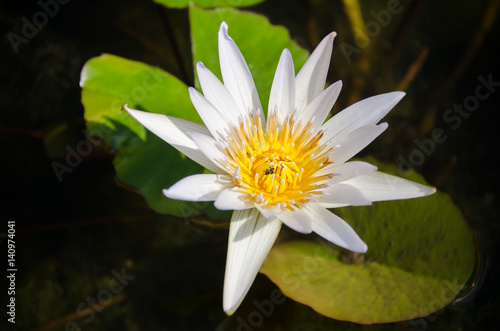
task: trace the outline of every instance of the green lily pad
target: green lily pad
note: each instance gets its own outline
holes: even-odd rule
[[[254,5],[262,2],[266,0],[153,0],[157,3],[169,8],[175,8],[179,9],[188,7],[190,3],[192,3],[197,6],[204,8],[210,8],[222,6],[245,7]]]
[[[242,53],[249,67],[256,85],[264,112],[266,112],[273,78],[281,54],[284,48],[288,48],[292,55],[296,72],[301,68],[309,56],[309,52],[297,45],[291,38],[288,31],[284,27],[272,25],[266,17],[257,14],[241,11],[231,8],[218,8],[214,10],[208,10],[192,7],[189,10],[192,41],[192,48],[194,68],[198,61],[203,62],[205,66],[221,79],[219,61],[217,52],[218,46],[217,40],[219,27],[222,21],[226,21],[229,27],[228,31],[231,38],[235,41]]]
[[[365,324],[394,322],[426,316],[445,307],[463,290],[474,271],[476,260],[476,245],[473,232],[457,208],[446,194],[437,192],[430,197],[396,201],[378,202],[366,207],[348,207],[331,210],[351,224],[368,246],[368,252],[364,255],[347,252],[318,237],[310,242],[299,241],[284,243],[273,247],[261,271],[280,287],[284,294],[297,301],[308,305],[320,313],[331,318]],[[416,173],[407,172],[404,177],[415,181],[424,182]],[[377,164],[382,171],[397,174],[396,168]]]
[[[127,102],[131,107],[180,117],[199,122],[202,122],[190,101],[186,85],[173,76],[158,68],[108,54],[104,54],[88,61],[83,68],[81,76],[82,100],[85,110],[88,132],[95,137],[105,140],[108,145],[117,151],[113,162],[116,169],[118,179],[128,185],[137,188],[146,199],[150,207],[159,212],[184,217],[200,213],[201,207],[188,202],[170,200],[163,196],[162,189],[167,188],[183,177],[202,172],[203,168],[185,157],[172,147],[148,131],[120,108]]]

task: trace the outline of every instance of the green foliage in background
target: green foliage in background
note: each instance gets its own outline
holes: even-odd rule
[[[153,0],[157,3],[169,8],[176,8],[178,9],[187,7],[191,4],[203,8],[212,8],[221,6],[244,7],[251,6],[262,2],[265,0]]]

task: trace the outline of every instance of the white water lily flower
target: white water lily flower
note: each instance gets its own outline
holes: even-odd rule
[[[219,32],[219,54],[223,83],[201,63],[197,63],[197,71],[203,95],[193,88],[189,88],[190,97],[205,125],[173,117],[125,108],[137,121],[190,158],[215,173],[188,176],[162,192],[171,199],[194,201],[214,201],[215,208],[234,211],[230,224],[228,251],[223,296],[223,310],[230,313],[237,309],[249,289],[274,242],[283,223],[302,234],[314,232],[335,244],[351,251],[362,253],[367,252],[367,246],[346,222],[326,209],[345,206],[369,205],[374,201],[413,198],[432,194],[436,189],[377,171],[376,166],[360,161],[346,162],[364,148],[387,128],[387,123],[376,124],[404,97],[405,92],[393,92],[375,96],[356,103],[324,122],[339,94],[342,85],[340,81],[324,89],[335,35],[334,31],[324,38],[295,77],[291,53],[286,48],[280,58],[270,93],[267,118],[265,119],[254,82],[245,60],[234,41],[229,37],[227,24],[222,22]]]

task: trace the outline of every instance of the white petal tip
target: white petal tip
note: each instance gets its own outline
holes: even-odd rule
[[[291,59],[292,57],[291,53],[288,48],[284,48],[282,52],[282,55],[287,54],[285,55],[289,56]]]
[[[219,210],[231,210],[231,207],[224,203],[220,200],[215,200],[214,203],[214,207]]]
[[[382,130],[381,133],[387,129],[389,125],[387,122],[383,122],[376,125],[376,126]]]
[[[139,110],[136,110],[128,107],[128,104],[124,104],[122,107],[123,111],[124,110],[137,121],[145,126],[143,122],[143,120],[147,120],[149,115],[154,114],[152,113],[151,113]],[[155,116],[156,114],[152,115]]]
[[[359,247],[358,247],[354,250],[352,251],[363,254],[367,252],[368,248],[368,247],[364,242],[363,245],[359,245]]]
[[[368,248],[367,244],[360,240],[359,241],[350,245],[345,246],[344,248],[355,253],[364,254],[367,252]]]
[[[196,67],[197,71],[206,69],[206,67],[203,63],[203,62],[200,61],[196,63]]]
[[[240,301],[235,304],[229,304],[223,303],[223,309],[227,316],[229,316],[233,315],[235,311],[236,311],[239,306],[241,301]]]
[[[230,38],[228,34],[228,26],[226,22],[224,21],[223,21],[220,26],[219,33],[222,33],[225,37]]]
[[[416,183],[414,182],[413,184],[417,186],[418,190],[418,194],[417,192],[414,196],[414,198],[429,196],[437,192],[437,189],[435,187],[423,185],[424,184]]]
[[[323,38],[322,42],[329,43],[333,43],[334,39],[336,38],[337,34],[335,31],[333,31],[327,35]]]
[[[183,198],[175,194],[175,190],[172,190],[171,188],[169,189],[163,189],[162,192],[164,196],[170,199],[177,200],[185,200],[185,198]]]
[[[135,110],[132,109],[128,107],[128,104],[124,104],[122,107],[122,109],[123,109],[128,113],[131,115],[132,115],[132,114]]]
[[[425,189],[423,189],[423,192],[424,196],[432,195],[433,194],[437,192],[437,189],[434,187],[425,187]]]
[[[396,97],[399,98],[400,101],[406,94],[406,92],[402,91],[396,91],[394,92],[393,93],[398,96]]]

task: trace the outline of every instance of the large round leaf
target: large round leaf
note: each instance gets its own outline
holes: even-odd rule
[[[251,6],[262,2],[265,0],[153,0],[157,3],[169,8],[184,8],[188,7],[190,3],[192,3],[197,6],[205,8],[211,8],[221,6],[225,6],[242,7]]]
[[[318,237],[312,242],[290,242],[274,246],[260,271],[280,287],[285,294],[295,300],[310,306],[322,314],[332,318],[366,324],[390,322],[415,318],[428,315],[448,305],[463,288],[473,273],[476,260],[476,250],[474,234],[448,196],[438,192],[428,197],[408,200],[377,202],[367,207],[348,207],[331,210],[350,223],[369,247],[365,255],[354,254],[340,249]],[[421,182],[422,178],[414,173],[407,173],[406,178]],[[396,173],[395,167],[379,166],[382,171]]]
[[[120,108],[126,102],[132,107],[154,112],[176,116],[199,122],[202,122],[190,101],[186,85],[173,76],[158,68],[107,54],[88,60],[81,73],[82,99],[89,133],[105,140],[116,152],[114,163],[118,178],[125,183],[139,190],[152,208],[158,212],[184,217],[199,213],[208,203],[199,206],[189,202],[176,201],[168,199],[162,195],[162,189],[167,188],[183,177],[202,172],[202,167],[187,159],[172,147],[152,134]]]

